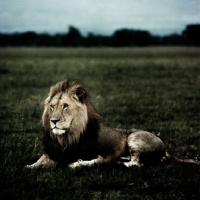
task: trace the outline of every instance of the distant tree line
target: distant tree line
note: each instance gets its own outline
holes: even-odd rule
[[[183,30],[181,34],[173,34],[165,36],[155,36],[151,34],[145,30],[123,29],[116,30],[111,36],[97,35],[89,32],[87,36],[83,36],[78,29],[72,26],[69,27],[69,31],[65,34],[58,34],[52,35],[45,33],[39,34],[31,31],[27,32],[21,33],[6,34],[0,33],[0,46],[48,46],[79,47],[81,46],[86,47],[107,46],[114,47],[120,47],[143,46],[154,46],[158,45],[167,46],[200,46],[200,24],[190,24],[192,25],[187,25],[185,29]]]

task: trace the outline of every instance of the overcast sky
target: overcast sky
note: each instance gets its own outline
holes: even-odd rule
[[[110,35],[116,30],[122,28],[126,28],[147,30],[154,34],[159,34],[161,35],[174,33],[175,32],[180,34],[187,24],[200,24],[200,0],[0,0],[0,32],[5,33],[30,31],[54,33],[63,33],[68,31],[68,26],[72,25],[80,30],[83,35],[86,35],[89,31],[98,34]]]

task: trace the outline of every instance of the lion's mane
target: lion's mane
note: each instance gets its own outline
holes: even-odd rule
[[[48,96],[45,101],[44,111],[42,117],[42,123],[44,130],[43,144],[44,146],[44,152],[48,154],[50,158],[58,162],[66,162],[66,164],[70,163],[77,160],[80,155],[79,149],[85,149],[82,147],[85,141],[92,141],[93,145],[96,145],[94,141],[96,141],[98,136],[97,135],[98,130],[100,125],[99,122],[100,117],[97,113],[89,98],[89,97],[83,85],[80,81],[72,79],[66,80],[59,82],[51,87]],[[74,101],[80,106],[76,109],[82,110],[79,108],[82,106],[86,106],[86,113],[82,113],[74,118],[69,131],[65,134],[60,135],[56,135],[51,131],[50,124],[50,120],[51,116],[49,108],[49,105],[53,97],[59,93],[67,93],[70,98],[75,100]],[[78,118],[84,115],[87,117],[86,124],[83,124],[85,129],[81,132],[76,130],[83,130],[76,126],[80,126],[80,121],[82,121]],[[88,153],[88,159],[91,157]]]

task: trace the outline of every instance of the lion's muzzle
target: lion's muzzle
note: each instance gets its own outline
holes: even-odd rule
[[[57,119],[53,118],[50,120],[51,129],[54,134],[61,135],[66,133],[69,132],[70,128],[66,128],[61,126],[61,124],[59,124],[60,120],[61,119]]]

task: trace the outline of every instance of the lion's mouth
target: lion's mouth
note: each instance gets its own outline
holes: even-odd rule
[[[60,129],[55,126],[56,127],[52,128],[52,131],[54,134],[61,135],[66,133],[70,130],[66,128],[64,129]]]

